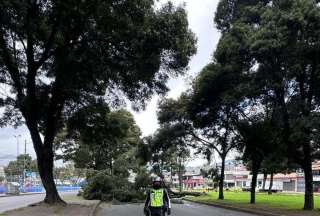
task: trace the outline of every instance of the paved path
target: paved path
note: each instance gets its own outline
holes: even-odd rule
[[[0,214],[7,211],[25,207],[31,204],[37,203],[44,200],[45,194],[35,194],[33,195],[26,195],[14,196],[0,197]],[[68,194],[74,194],[74,192],[69,192],[71,193],[61,193],[62,196]]]
[[[183,205],[173,205],[172,210],[172,216],[255,216],[251,214],[237,212],[218,208],[203,205],[187,203]],[[135,204],[125,205],[118,205],[112,206],[107,204],[103,204],[101,205],[102,209],[98,215],[101,216],[143,216],[142,209],[143,211],[143,207],[144,206]]]
[[[45,195],[43,194],[36,194],[34,195],[27,195],[15,196],[1,197],[0,200],[0,213],[11,210],[28,206],[28,205],[39,202],[43,200]]]

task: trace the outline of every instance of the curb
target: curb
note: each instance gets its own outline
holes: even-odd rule
[[[249,209],[238,207],[226,205],[214,203],[202,201],[195,201],[185,198],[182,199],[189,202],[190,202],[204,205],[211,206],[224,209],[230,210],[247,213],[253,214],[261,216],[287,216],[284,214],[277,214],[264,211],[258,211],[251,209]]]
[[[102,202],[100,201],[98,201],[93,207],[90,212],[88,216],[95,216],[98,208]]]

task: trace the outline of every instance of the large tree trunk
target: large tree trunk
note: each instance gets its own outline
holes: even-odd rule
[[[27,125],[32,139],[34,148],[37,156],[37,163],[39,172],[42,182],[43,185],[46,191],[46,196],[44,200],[45,203],[52,204],[65,204],[65,203],[60,197],[56,188],[56,186],[54,180],[53,171],[54,163],[54,156],[52,147],[45,147],[42,141],[36,126],[30,122],[27,121]]]
[[[312,164],[311,153],[310,144],[305,144],[304,147],[304,154],[305,158],[304,159],[304,163],[303,167],[305,179],[305,197],[304,210],[313,210],[314,208],[314,202],[313,185],[313,181]]]
[[[46,195],[44,201],[45,203],[52,204],[65,204],[65,203],[61,198],[59,195],[54,181],[53,170],[54,165],[53,160],[53,154],[52,149],[47,149],[49,150],[44,150],[41,154],[37,153],[38,168],[42,182],[43,185],[46,191]]]
[[[224,198],[224,182],[225,176],[224,178],[225,168],[225,162],[226,156],[221,156],[222,161],[221,170],[219,182],[219,195],[218,199],[223,200]]]
[[[252,161],[252,174],[251,191],[250,202],[251,204],[255,204],[256,202],[256,193],[257,179],[259,171],[260,166],[260,162],[254,161]]]
[[[274,177],[274,173],[271,173],[270,181],[268,193],[270,196],[272,193],[273,181]]]

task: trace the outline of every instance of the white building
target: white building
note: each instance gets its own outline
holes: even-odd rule
[[[1,177],[5,177],[4,167],[0,166],[0,175]]]
[[[244,189],[250,189],[252,176],[245,166],[229,162],[226,164],[225,179],[225,187],[228,188],[235,188],[233,187]],[[272,190],[282,191],[287,192],[304,192],[305,186],[304,179],[304,175],[301,171],[297,170],[298,171],[286,174],[279,173],[274,175],[273,181],[273,185]],[[314,178],[314,192],[320,192],[320,162],[315,162],[312,167]],[[257,180],[257,190],[263,190],[263,184],[264,178],[263,174],[259,174]],[[264,189],[268,189],[270,184],[271,178],[268,174],[266,181]]]

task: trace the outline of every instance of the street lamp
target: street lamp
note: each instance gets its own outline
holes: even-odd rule
[[[19,133],[18,135],[14,135],[15,139],[16,137],[17,143],[17,161],[18,163],[19,149],[19,139],[21,136]],[[21,183],[20,179],[21,177],[19,173],[18,179],[19,177],[18,181],[20,185],[19,189],[21,187]],[[18,165],[18,172],[20,172],[19,167]]]
[[[17,143],[17,159],[19,155],[19,139],[21,136],[19,133],[18,135],[14,135],[15,139],[16,137]]]

